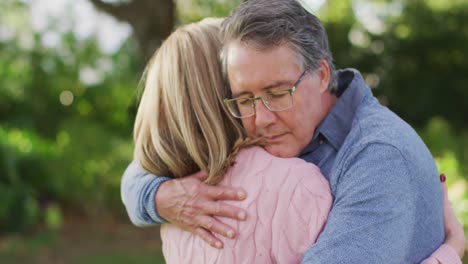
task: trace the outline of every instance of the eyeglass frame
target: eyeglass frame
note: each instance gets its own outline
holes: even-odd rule
[[[281,92],[288,92],[291,97],[292,102],[290,106],[284,109],[278,110],[273,110],[269,107],[268,102],[265,102],[266,99],[264,98],[267,94],[262,95],[254,97],[246,98],[225,98],[223,101],[229,112],[233,117],[238,118],[247,118],[256,115],[256,105],[255,101],[260,100],[261,100],[264,105],[269,111],[274,112],[279,112],[287,110],[293,107],[294,103],[292,99],[293,92],[295,91],[300,83],[304,78],[309,71],[309,69],[306,69],[300,76],[296,82],[295,82],[291,88],[277,91],[278,93]],[[238,100],[241,99],[250,100],[252,103],[252,107],[254,110],[252,114],[245,116],[237,116],[232,112],[230,107],[228,105],[229,102]]]

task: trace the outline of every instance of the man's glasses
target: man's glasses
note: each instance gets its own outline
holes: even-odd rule
[[[245,97],[229,99],[229,98],[224,99],[224,103],[232,115],[237,118],[246,118],[255,115],[255,109],[256,105],[254,101],[261,100],[267,109],[273,112],[277,112],[282,111],[289,109],[293,106],[293,99],[292,95],[308,71],[309,70],[305,70],[294,84],[293,87],[288,89],[275,91],[271,90],[267,91],[264,95],[255,97]]]

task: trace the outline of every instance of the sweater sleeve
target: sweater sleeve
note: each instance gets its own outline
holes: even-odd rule
[[[422,261],[421,264],[460,264],[462,263],[460,258],[453,248],[450,246],[446,244],[442,244],[430,257]]]

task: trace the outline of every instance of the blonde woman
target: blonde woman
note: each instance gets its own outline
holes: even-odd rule
[[[245,208],[249,217],[247,221],[239,223],[231,219],[222,219],[237,229],[238,236],[236,240],[223,238],[224,249],[220,250],[209,246],[201,238],[170,224],[161,225],[164,255],[168,263],[299,263],[303,253],[316,239],[324,224],[331,206],[332,199],[327,182],[317,167],[300,159],[285,159],[274,157],[261,148],[255,145],[257,140],[248,139],[238,121],[231,117],[222,104],[226,96],[217,56],[221,43],[218,35],[220,20],[209,19],[179,28],[165,41],[153,57],[146,70],[146,85],[137,114],[134,133],[135,147],[135,158],[144,169],[155,175],[169,175],[176,178],[192,174],[200,170],[208,172],[207,183],[240,187],[245,189],[249,195],[241,202],[231,202],[237,206]]]
[[[332,198],[328,184],[317,167],[300,159],[292,158],[287,159],[274,157],[258,146],[261,140],[248,138],[239,122],[228,113],[222,103],[227,94],[220,71],[218,55],[221,45],[218,34],[220,19],[205,19],[204,21],[179,28],[165,41],[153,57],[145,72],[146,82],[136,118],[134,133],[135,147],[135,158],[142,168],[155,175],[167,175],[177,179],[203,170],[209,173],[205,183],[244,188],[249,195],[242,201],[230,201],[231,204],[245,209],[249,217],[246,222],[239,222],[228,217],[221,220],[236,229],[237,236],[235,240],[219,236],[225,247],[221,250],[210,246],[200,237],[171,224],[164,224],[161,228],[161,237],[163,241],[163,252],[167,263],[299,263],[305,250],[316,240],[324,225],[332,203]],[[424,263],[448,263],[447,256],[458,260],[456,253],[450,252],[451,248],[444,245],[442,254],[438,251]]]

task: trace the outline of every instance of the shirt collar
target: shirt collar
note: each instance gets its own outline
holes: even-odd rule
[[[351,128],[355,113],[359,105],[365,96],[371,93],[370,88],[366,85],[360,72],[354,69],[346,69],[337,71],[338,85],[338,99],[335,105],[330,112],[320,124],[314,133],[311,143],[302,152],[310,152],[309,148],[315,145],[314,142],[319,140],[323,136],[337,151],[341,147],[347,136]]]

